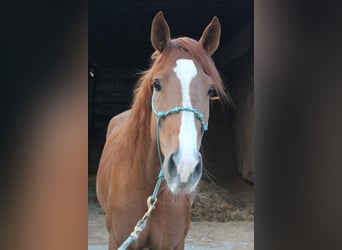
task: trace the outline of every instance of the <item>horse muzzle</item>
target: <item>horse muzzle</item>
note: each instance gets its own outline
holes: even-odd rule
[[[201,178],[203,165],[201,155],[198,153],[193,155],[186,155],[172,154],[168,157],[164,163],[164,170],[165,178],[169,187],[172,193],[179,194],[187,194],[193,192],[196,188],[198,183]]]

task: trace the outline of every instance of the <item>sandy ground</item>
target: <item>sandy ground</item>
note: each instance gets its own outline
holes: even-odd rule
[[[210,184],[203,187],[201,192],[199,192],[197,202],[193,208],[191,227],[186,239],[186,250],[194,249],[201,250],[215,249],[220,250],[226,249],[239,250],[246,250],[254,249],[254,229],[253,188],[241,182],[236,182],[234,186],[231,186],[229,190],[216,187]],[[103,211],[96,200],[94,183],[90,180],[88,211],[88,240],[89,250],[107,250],[107,243],[108,237],[105,225],[105,216]]]
[[[229,222],[191,222],[191,227],[186,239],[186,249],[196,249],[200,250],[211,249],[221,249],[244,250],[254,249],[254,223],[250,221],[231,221]],[[105,226],[104,215],[102,210],[97,203],[89,203],[88,212],[88,240],[89,250],[102,250],[107,249],[107,245],[108,235]]]

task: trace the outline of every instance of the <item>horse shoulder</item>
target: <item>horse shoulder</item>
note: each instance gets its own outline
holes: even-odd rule
[[[113,117],[110,121],[107,128],[106,141],[105,145],[103,149],[99,164],[96,183],[97,187],[97,196],[101,205],[105,210],[107,203],[108,195],[110,195],[111,183],[110,178],[112,170],[112,154],[110,154],[110,150],[113,146],[113,141],[109,140],[110,138],[114,138],[122,127],[125,124],[130,113],[130,110],[127,110]]]
[[[127,110],[113,117],[112,118],[109,123],[108,128],[107,126],[106,140],[108,140],[115,128],[117,128],[123,125],[127,120],[131,111],[132,110]]]

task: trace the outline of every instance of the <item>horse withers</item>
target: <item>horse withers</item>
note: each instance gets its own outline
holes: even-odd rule
[[[203,132],[206,128],[209,117],[210,98],[215,91],[223,100],[227,97],[220,76],[210,56],[218,49],[221,28],[218,19],[214,17],[203,33],[199,41],[184,37],[171,40],[170,29],[161,11],[153,19],[151,30],[151,42],[156,51],[152,54],[152,66],[140,79],[135,90],[133,103],[131,109],[112,118],[108,127],[106,142],[102,153],[97,176],[97,196],[106,216],[106,224],[109,234],[109,250],[117,249],[131,233],[136,223],[144,214],[146,210],[146,200],[153,192],[161,168],[165,177],[158,194],[158,201],[144,230],[136,241],[130,245],[128,249],[184,249],[184,242],[190,223],[191,206],[197,187],[202,175],[203,164],[200,149]]]

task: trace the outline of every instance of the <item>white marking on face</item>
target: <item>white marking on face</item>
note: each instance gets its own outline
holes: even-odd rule
[[[195,124],[195,117],[193,112],[183,111],[181,114],[181,123],[179,137],[179,150],[176,161],[178,164],[177,168],[177,172],[179,173],[181,182],[187,182],[190,175],[194,170],[198,160],[195,156],[197,149],[197,132]],[[190,85],[192,80],[197,74],[197,70],[195,65],[193,61],[189,59],[178,59],[176,62],[176,67],[173,69],[181,83],[182,101],[182,107],[187,107],[192,108],[191,100],[190,95]]]

